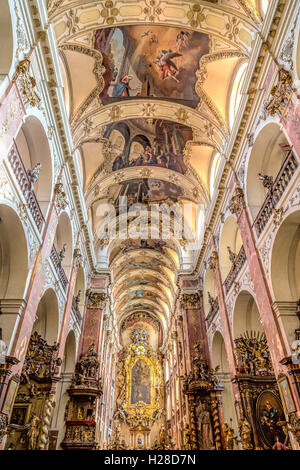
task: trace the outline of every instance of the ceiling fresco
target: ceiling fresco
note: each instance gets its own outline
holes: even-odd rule
[[[49,12],[57,40],[65,89],[65,100],[82,177],[82,181],[95,249],[98,268],[112,270],[113,307],[123,334],[135,324],[153,325],[160,324],[161,340],[168,334],[167,327],[177,292],[177,274],[185,269],[191,270],[197,254],[187,249],[187,238],[176,239],[173,231],[169,239],[145,236],[131,237],[129,230],[134,220],[130,215],[126,227],[128,233],[125,239],[109,239],[98,228],[105,225],[105,216],[98,213],[102,204],[112,204],[117,215],[117,230],[121,230],[119,198],[127,196],[126,208],[128,212],[136,204],[143,204],[149,208],[161,204],[172,206],[175,202],[181,209],[188,200],[193,206],[192,214],[183,220],[195,237],[203,228],[204,213],[208,209],[217,172],[216,161],[225,164],[227,146],[230,141],[231,125],[230,111],[243,77],[239,71],[250,59],[256,35],[260,33],[262,23],[256,0],[183,1],[179,2],[141,0],[135,1],[60,0],[50,3]],[[200,219],[195,209],[197,204],[202,210]],[[177,222],[177,214],[171,220]]]
[[[188,106],[195,107],[200,100],[195,91],[196,75],[201,57],[209,52],[209,38],[207,34],[176,28],[152,25],[151,28],[142,26],[130,26],[118,28],[106,28],[95,31],[94,48],[102,53],[104,65],[106,69],[104,76],[105,86],[100,96],[103,104],[133,97],[151,97],[175,100]]]
[[[169,169],[184,174],[186,170],[183,156],[186,143],[193,139],[193,132],[191,128],[174,122],[163,120],[140,118],[142,119],[127,120],[112,124],[107,126],[103,136],[112,140],[113,144],[112,150],[113,158],[112,171],[134,166],[155,166]]]

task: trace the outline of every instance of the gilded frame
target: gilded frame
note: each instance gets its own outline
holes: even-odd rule
[[[10,381],[6,392],[5,398],[2,409],[2,412],[7,415],[9,420],[10,420],[12,412],[20,381],[16,376],[13,376]]]
[[[144,417],[151,419],[154,413],[160,406],[160,402],[156,390],[158,385],[160,385],[161,376],[160,371],[160,365],[156,355],[152,354],[147,355],[135,354],[131,354],[125,359],[126,381],[126,392],[124,408],[131,418],[137,414],[137,410],[140,409]],[[142,359],[146,362],[150,369],[150,404],[147,404],[142,401],[133,404],[131,403],[132,381],[132,369],[137,362],[137,361]]]

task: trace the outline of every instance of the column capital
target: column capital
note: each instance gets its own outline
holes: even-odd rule
[[[107,298],[107,294],[103,292],[96,292],[89,289],[88,289],[86,293],[87,299],[87,308],[91,309],[92,308],[103,308],[104,305]]]
[[[183,293],[181,297],[181,304],[183,308],[199,308],[200,306],[200,301],[201,297],[200,297],[199,293]]]

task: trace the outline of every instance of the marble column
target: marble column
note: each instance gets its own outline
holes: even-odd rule
[[[83,321],[82,334],[81,332],[80,356],[85,355],[88,351],[90,344],[94,342],[96,351],[99,353],[100,341],[100,330],[102,317],[107,296],[106,292],[100,292],[95,290],[89,289],[86,294],[86,308]]]
[[[272,307],[272,300],[267,280],[265,274],[256,246],[255,238],[252,229],[247,211],[243,192],[241,188],[237,185],[235,193],[231,201],[230,208],[231,213],[236,216],[251,276],[256,296],[256,300],[262,324],[266,335],[275,373],[277,377],[282,373],[287,374],[287,369],[280,361],[288,355],[284,338],[284,333],[281,329],[279,323],[278,318]],[[293,393],[298,406],[298,410],[300,409],[296,391],[292,386]]]

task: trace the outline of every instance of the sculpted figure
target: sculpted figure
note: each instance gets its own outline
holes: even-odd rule
[[[244,450],[252,450],[253,448],[251,436],[251,426],[250,424],[244,416],[242,411],[241,416],[239,422],[239,431],[241,439],[242,446]]]
[[[226,446],[226,450],[233,450],[234,448],[234,430],[228,423],[224,423],[225,441]]]
[[[211,422],[210,413],[207,408],[207,404],[203,404],[202,408],[202,412],[200,414],[198,421],[198,429],[201,437],[200,440],[200,445],[201,449],[206,450],[210,450],[214,445],[213,434]]]
[[[28,448],[29,450],[33,450],[37,448],[37,443],[39,432],[39,426],[40,420],[35,414],[32,418],[31,423],[31,425],[28,432]]]

